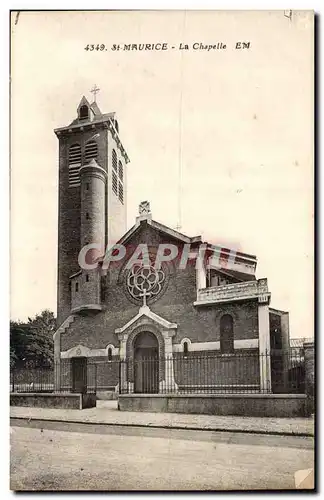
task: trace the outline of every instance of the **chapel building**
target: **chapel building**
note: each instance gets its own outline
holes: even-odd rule
[[[55,378],[56,391],[69,386],[75,391],[86,390],[88,366],[96,366],[96,388],[98,392],[116,391],[127,392],[195,391],[201,388],[214,391],[234,386],[237,391],[268,392],[284,392],[287,383],[288,369],[287,361],[272,353],[289,348],[289,313],[270,308],[271,297],[266,278],[256,279],[257,258],[239,251],[230,260],[230,249],[218,248],[218,265],[209,257],[215,254],[215,247],[198,236],[185,235],[154,220],[148,202],[142,202],[134,224],[128,231],[126,225],[128,156],[121,139],[121,131],[115,113],[102,113],[97,104],[83,97],[77,109],[77,117],[69,125],[55,130],[59,143],[58,283],[57,288],[58,328],[54,336]],[[92,253],[91,269],[80,266],[80,251],[94,243],[104,250],[116,243],[126,249],[125,256],[106,268],[103,252]],[[198,266],[193,259],[183,269],[179,264],[183,250],[189,246],[191,252],[198,252],[203,244],[206,252],[203,264]],[[175,246],[178,250],[177,258],[162,263],[158,270],[154,265],[161,244]],[[150,263],[128,265],[139,245],[147,245]],[[145,374],[139,363],[146,359],[155,360]],[[200,363],[203,358],[209,363]]]

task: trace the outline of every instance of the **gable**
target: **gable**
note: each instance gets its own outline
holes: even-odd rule
[[[138,216],[136,223],[118,242],[120,244],[128,244],[132,241],[134,236],[139,234],[139,233],[148,235],[149,233],[153,241],[156,240],[156,236],[153,235],[159,235],[159,240],[168,243],[201,243],[201,236],[189,237],[179,232],[160,223],[150,219],[151,218],[146,218],[142,220]],[[149,241],[145,240],[141,241],[141,243],[145,243],[149,244]],[[151,231],[147,232],[149,227]]]

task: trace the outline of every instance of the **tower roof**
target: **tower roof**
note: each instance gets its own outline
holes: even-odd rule
[[[98,115],[102,116],[102,114],[96,102],[94,101],[90,106],[92,110],[96,116]]]
[[[102,113],[96,101],[93,101],[91,104],[85,96],[83,95],[77,108],[78,117],[66,126],[54,129],[55,134],[59,137],[71,133],[89,130],[95,128],[106,128],[110,130],[127,163],[130,161],[128,156],[122,143],[119,136],[119,130],[118,123],[116,119],[116,112]],[[82,109],[85,105],[88,109]]]

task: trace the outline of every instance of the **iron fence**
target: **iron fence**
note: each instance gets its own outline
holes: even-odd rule
[[[99,360],[83,358],[62,359],[52,367],[28,368],[12,368],[10,375],[10,392],[80,392],[95,393],[99,391],[118,391],[122,394],[133,393],[163,393],[200,394],[235,393],[305,393],[305,377],[304,354],[302,349],[291,349],[287,351],[279,350],[272,350],[268,353],[262,354],[255,350],[236,351],[226,354],[208,351],[177,353],[164,357],[154,357],[130,358],[122,361],[117,357],[111,360]]]
[[[11,368],[10,375],[10,392],[53,392],[54,388],[54,367],[39,367],[37,368]]]
[[[57,362],[51,367],[25,368],[12,368],[10,372],[10,392],[31,393],[35,393],[39,392],[46,393],[51,393],[55,391],[74,393],[96,393],[97,389],[97,364],[80,362],[79,366],[69,359],[62,359],[58,364]],[[74,358],[77,359],[85,359],[83,358]]]
[[[302,353],[298,351],[277,351],[261,354],[257,352],[237,352],[225,354],[205,352],[174,353],[171,357],[132,359],[120,361],[120,374],[119,393],[124,394],[130,393],[195,394],[244,393],[283,393],[304,392],[304,361]]]

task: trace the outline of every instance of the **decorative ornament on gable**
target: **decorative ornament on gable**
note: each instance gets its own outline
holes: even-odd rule
[[[152,215],[150,207],[150,202],[148,201],[142,201],[139,205],[139,216],[137,216],[136,221],[139,222],[143,220],[152,220]]]
[[[147,214],[151,213],[150,206],[150,202],[148,201],[142,201],[139,206],[139,213],[140,215],[145,214]]]

